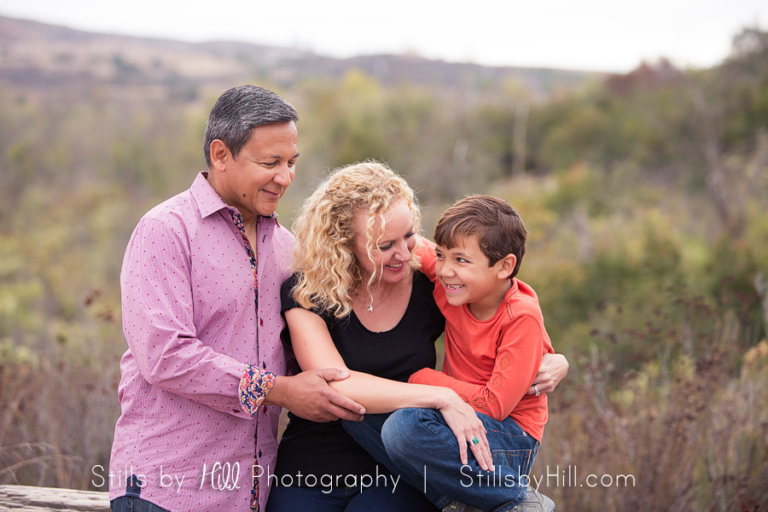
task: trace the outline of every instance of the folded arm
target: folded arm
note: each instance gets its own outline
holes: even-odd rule
[[[540,366],[537,374],[533,382],[525,394],[534,395],[537,389],[540,393],[549,393],[555,390],[560,381],[566,377],[569,369],[569,364],[566,358],[561,354],[553,354],[547,353],[542,356]],[[435,272],[435,244],[429,240],[419,236],[419,247],[416,252],[422,262],[421,270],[431,281],[436,282],[437,278]],[[537,385],[535,390],[533,385]]]
[[[364,405],[367,412],[375,414],[392,412],[398,409],[409,407],[432,408],[441,408],[457,397],[453,391],[445,389],[435,390],[432,386],[415,385],[394,381],[355,371],[349,370],[334,344],[325,322],[320,316],[313,312],[298,307],[285,311],[285,317],[290,330],[291,342],[296,359],[303,371],[325,368],[336,368],[350,372],[348,379],[331,383],[333,388]]]
[[[455,392],[448,388],[404,383],[386,379],[348,369],[332,340],[325,321],[317,314],[301,308],[293,308],[285,311],[285,317],[289,327],[292,346],[298,362],[303,371],[331,367],[349,371],[350,378],[330,383],[335,390],[363,405],[368,413],[389,413],[401,408],[430,408],[439,410],[457,438],[462,462],[467,463],[466,449],[468,441],[477,438],[481,443],[470,445],[473,453],[483,469],[493,469],[492,460],[482,424],[473,411]]]
[[[215,350],[215,340],[205,342],[199,338],[195,321],[191,273],[191,257],[183,226],[174,224],[175,218],[165,221],[144,218],[136,228],[126,253],[121,278],[124,332],[131,354],[141,376],[151,385],[228,414],[243,418],[251,418],[260,405],[282,405],[299,410],[299,415],[315,421],[327,421],[340,417],[346,419],[360,419],[361,406],[333,391],[325,382],[346,377],[333,370],[321,371],[299,377],[279,376],[255,365],[250,365]],[[275,394],[270,400],[266,400],[273,390]]]
[[[500,421],[508,417],[532,384],[541,360],[542,335],[538,323],[528,316],[522,316],[506,329],[497,350],[493,369],[487,381],[483,383],[475,383],[465,382],[431,369],[424,369],[412,375],[408,382],[449,387],[455,391],[478,411]]]
[[[174,224],[172,219],[167,222],[151,219],[143,219],[136,228],[126,253],[121,277],[123,328],[130,352],[142,377],[151,385],[226,413],[241,417],[251,417],[242,407],[239,398],[239,387],[247,368],[245,363],[218,352],[199,339],[194,319],[191,267],[188,242],[183,233],[183,226]],[[265,391],[271,376],[256,367],[253,379],[263,378]],[[263,399],[260,394],[255,401]]]

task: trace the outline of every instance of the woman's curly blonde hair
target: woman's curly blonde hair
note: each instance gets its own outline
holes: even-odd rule
[[[298,217],[292,227],[297,240],[294,250],[294,270],[299,276],[293,291],[295,300],[306,309],[316,308],[332,312],[337,319],[347,316],[352,310],[352,293],[359,288],[363,280],[359,263],[353,252],[356,218],[361,210],[367,211],[366,233],[367,237],[366,246],[369,258],[373,261],[372,251],[376,246],[381,233],[373,234],[373,226],[377,215],[385,212],[398,200],[406,200],[413,219],[414,233],[418,232],[420,224],[420,212],[412,189],[408,186],[407,182],[384,164],[376,162],[364,162],[333,170],[304,203]],[[419,262],[413,254],[408,266],[413,270],[419,269]],[[378,277],[375,270],[365,286],[372,284]],[[382,216],[382,233],[384,228],[384,220]]]

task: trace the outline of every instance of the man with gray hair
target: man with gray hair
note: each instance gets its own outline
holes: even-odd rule
[[[348,374],[332,368],[285,377],[286,364],[279,335],[285,324],[280,314],[280,284],[290,276],[292,234],[278,224],[274,209],[294,177],[298,153],[297,114],[293,107],[274,93],[256,86],[241,86],[226,91],[215,103],[208,120],[203,148],[209,170],[199,173],[190,189],[153,208],[139,222],[127,246],[121,274],[123,328],[128,347],[122,359],[119,392],[122,413],[116,425],[110,464],[110,498],[113,511],[258,510],[265,506],[277,451],[277,427],[281,406],[311,421],[359,420],[364,411],[360,405],[332,390],[327,382],[346,378]]]

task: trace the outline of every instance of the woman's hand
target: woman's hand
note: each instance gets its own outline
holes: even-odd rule
[[[472,407],[466,403],[454,392],[448,388],[444,388],[447,392],[445,405],[438,408],[450,429],[456,437],[458,442],[461,462],[466,465],[468,463],[467,444],[483,470],[490,471],[494,470],[490,448],[486,436],[486,430]]]
[[[526,394],[531,395],[537,395],[554,391],[558,384],[567,374],[569,368],[569,364],[566,358],[561,354],[548,354],[543,354],[539,370],[532,385]]]

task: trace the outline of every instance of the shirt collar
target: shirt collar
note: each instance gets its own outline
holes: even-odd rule
[[[200,210],[201,217],[205,218],[214,213],[224,208],[230,208],[218,194],[210,184],[207,179],[208,171],[201,171],[197,176],[190,189],[191,194],[195,200]],[[276,219],[278,216],[276,212],[264,218],[272,218]]]
[[[197,204],[202,218],[205,218],[214,213],[222,209],[227,207],[226,203],[220,197],[207,180],[207,171],[201,171],[197,176],[190,189],[190,192]]]

